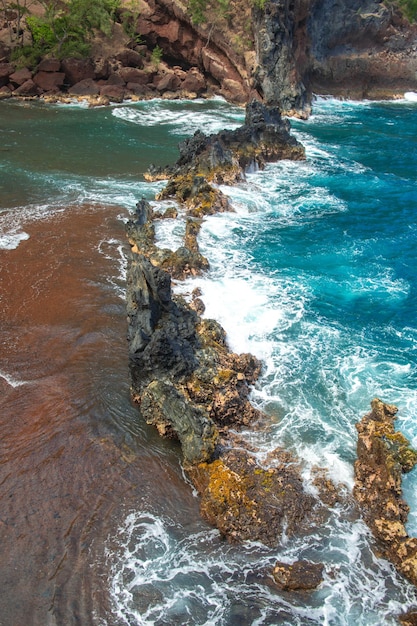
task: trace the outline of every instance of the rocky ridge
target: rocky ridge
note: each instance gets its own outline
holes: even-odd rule
[[[209,262],[199,252],[197,236],[204,216],[219,210],[231,210],[227,202],[214,185],[223,170],[226,181],[238,181],[253,160],[262,167],[267,157],[303,159],[303,148],[292,140],[277,110],[253,101],[248,107],[244,128],[208,137],[199,132],[180,147],[180,157],[175,165],[163,171],[150,173],[149,178],[166,176],[168,182],[160,197],[177,199],[180,206],[163,211],[154,209],[144,200],[138,202],[136,216],[126,226],[132,253],[128,274],[127,302],[129,351],[133,398],[144,420],[155,426],[162,436],[179,440],[185,470],[199,493],[202,516],[231,541],[254,540],[273,546],[279,545],[284,532],[287,536],[308,534],[327,521],[337,503],[343,503],[344,514],[351,518],[357,515],[354,503],[340,486],[335,486],[321,469],[316,469],[315,495],[303,485],[301,462],[279,447],[261,465],[254,451],[239,433],[240,428],[262,428],[268,419],[249,402],[250,391],[260,375],[262,364],[252,355],[230,353],[225,332],[216,321],[203,318],[204,306],[198,290],[191,292],[188,301],[172,293],[172,279],[180,280],[206,271]],[[413,583],[417,584],[417,539],[409,537],[405,529],[408,507],[401,497],[401,474],[415,466],[417,456],[401,433],[395,432],[393,425],[396,409],[376,399],[372,403],[372,412],[358,424],[358,460],[355,465],[355,487],[353,493],[364,519],[374,533],[380,551]],[[324,564],[296,561],[292,564],[278,563],[266,577],[282,590],[307,590],[315,588],[323,580]],[[155,242],[155,220],[175,217],[184,220],[184,242],[176,251],[159,249]],[[209,195],[202,200],[200,192],[203,187]],[[401,623],[413,618],[411,612]],[[236,138],[247,138],[241,145]]]
[[[178,217],[185,221],[184,243],[177,251],[159,250],[155,243],[155,220],[164,218],[167,213],[155,210],[144,200],[138,202],[136,216],[126,226],[132,253],[127,278],[127,299],[129,354],[133,397],[143,418],[156,427],[162,436],[179,439],[184,468],[201,496],[201,515],[231,541],[256,540],[272,546],[279,545],[282,535],[306,534],[326,519],[328,512],[321,498],[305,490],[299,461],[284,449],[275,449],[265,465],[260,464],[254,452],[239,433],[240,428],[260,428],[267,418],[249,402],[250,391],[260,374],[262,365],[253,355],[232,353],[227,345],[226,333],[217,322],[200,316],[205,308],[198,291],[191,294],[188,302],[172,293],[172,277],[178,279],[205,271],[207,262],[202,263],[196,236],[203,215],[217,210],[218,202],[214,196],[210,205],[195,215],[196,207],[201,207],[200,184],[188,193],[182,194]],[[223,166],[233,171],[233,180],[244,175],[244,168],[255,159],[253,137],[259,138],[259,164],[269,155],[285,154],[286,158],[303,158],[302,146],[289,137],[287,125],[276,110],[271,110],[256,102],[248,107],[245,128],[207,138],[198,133],[194,141],[183,146],[178,162],[172,169],[163,197],[178,198],[184,171],[187,185],[190,171],[202,178],[205,185],[211,185]],[[309,572],[310,584],[303,582],[304,588],[313,588],[321,582],[322,566],[304,564],[304,572]],[[297,589],[297,578],[276,570],[277,582],[289,578],[283,584]],[[317,477],[317,493],[327,493],[325,477]],[[245,136],[249,147],[243,141],[240,152],[238,138]],[[197,201],[191,201],[195,190]],[[283,152],[283,146],[288,138],[288,145]],[[197,225],[194,231],[189,224]]]

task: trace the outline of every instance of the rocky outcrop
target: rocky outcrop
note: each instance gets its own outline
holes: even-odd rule
[[[309,43],[309,60],[306,67],[308,90],[318,93],[327,93],[350,98],[382,98],[391,97],[409,90],[417,90],[417,25],[410,25],[400,12],[397,5],[376,0],[328,0],[320,1],[316,0],[311,3],[307,20],[307,32]]]
[[[308,115],[313,93],[328,94],[350,98],[391,98],[406,91],[417,89],[417,28],[406,20],[395,5],[376,0],[299,0],[289,3],[285,0],[268,0],[263,10],[254,8],[255,37],[257,57],[254,87],[263,97],[266,103],[275,103],[284,111],[303,116]]]
[[[317,588],[323,580],[323,572],[324,568],[322,564],[318,563],[313,563],[309,561],[300,560],[292,563],[277,562],[273,570],[273,577],[276,584],[279,588],[285,591],[305,591]]]
[[[255,100],[248,104],[246,111],[245,125],[233,131],[224,131],[208,137],[198,130],[192,138],[185,140],[179,147],[181,156],[173,166],[160,170],[151,167],[145,177],[149,180],[169,178],[168,184],[160,194],[159,199],[174,197],[185,205],[191,215],[197,218],[220,211],[230,210],[227,198],[213,184],[231,184],[242,179],[246,170],[251,167],[263,168],[266,163],[281,159],[302,160],[306,158],[303,146],[289,133],[289,123],[281,117],[280,111],[275,107],[268,107]]]
[[[412,449],[404,435],[394,430],[394,422],[397,411],[395,406],[386,404],[377,398],[371,402],[372,411],[357,424],[358,436],[357,453],[358,459],[355,464],[355,478],[354,495],[360,507],[364,519],[377,539],[383,555],[392,562],[401,573],[413,583],[417,585],[417,538],[409,537],[405,526],[409,510],[408,506],[402,497],[402,474],[411,470],[417,462],[417,452]]]
[[[128,338],[133,398],[145,420],[156,427],[161,436],[179,439],[185,469],[201,496],[201,514],[229,540],[257,540],[269,545],[278,545],[283,536],[307,533],[325,518],[325,509],[320,499],[304,489],[300,466],[290,454],[278,449],[269,455],[268,466],[262,467],[238,431],[261,423],[266,417],[249,402],[249,394],[261,371],[261,363],[251,354],[234,354],[228,347],[225,332],[217,322],[200,316],[204,308],[198,290],[193,292],[191,304],[171,293],[171,276],[182,278],[187,276],[182,259],[189,258],[188,272],[203,272],[197,237],[201,223],[195,216],[197,207],[202,215],[201,191],[216,194],[212,181],[240,179],[248,165],[287,156],[303,157],[302,147],[289,136],[287,123],[282,122],[278,111],[256,103],[248,107],[246,127],[233,132],[206,137],[200,133],[181,146],[180,158],[171,171],[167,189],[181,201],[180,218],[186,221],[183,244],[177,251],[161,250],[155,245],[155,220],[165,217],[143,200],[138,203],[135,217],[126,226],[132,252],[127,281]],[[210,204],[210,212],[229,207],[218,200]],[[174,218],[178,211],[170,210],[169,216]]]

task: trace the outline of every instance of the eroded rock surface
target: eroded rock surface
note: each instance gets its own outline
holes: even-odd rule
[[[270,454],[267,468],[260,465],[249,446],[239,434],[239,429],[254,427],[266,417],[249,402],[250,391],[261,371],[261,363],[251,354],[234,354],[228,347],[225,331],[216,321],[200,317],[205,308],[198,291],[194,292],[190,304],[172,294],[171,277],[181,278],[203,271],[198,244],[198,235],[203,215],[230,207],[212,183],[240,179],[249,165],[255,162],[260,165],[279,158],[304,158],[304,149],[289,135],[287,122],[283,122],[278,111],[255,102],[248,109],[245,126],[240,129],[207,137],[200,133],[182,144],[179,159],[175,166],[153,175],[170,177],[163,197],[173,195],[180,203],[180,209],[169,210],[169,217],[179,216],[185,223],[183,245],[175,251],[159,249],[155,243],[155,220],[165,217],[143,200],[138,203],[135,218],[127,223],[127,232],[132,253],[127,282],[128,336],[133,398],[147,423],[155,425],[162,436],[177,438],[181,445],[184,466],[201,496],[201,514],[229,540],[258,540],[270,545],[278,545],[283,536],[310,532],[313,526],[324,521],[325,511],[322,502],[304,489],[300,466],[290,454],[279,449]],[[209,196],[209,210],[204,207],[202,197],[206,192]],[[188,274],[183,263],[184,258],[189,259]]]
[[[394,430],[394,422],[398,407],[386,404],[377,398],[371,402],[372,411],[357,424],[358,436],[357,452],[358,458],[355,464],[355,480],[354,495],[360,507],[363,517],[378,541],[383,555],[395,564],[398,570],[412,582],[417,585],[417,538],[409,537],[405,526],[409,510],[408,506],[402,497],[402,474],[411,470],[417,462],[417,452],[411,448],[409,442],[403,434]]]
[[[230,210],[229,202],[222,192],[213,185],[220,184],[231,184],[243,178],[246,170],[252,166],[263,168],[266,163],[282,159],[299,160],[305,159],[305,149],[289,132],[289,122],[283,119],[278,108],[274,106],[266,106],[254,99],[246,108],[245,124],[233,131],[224,130],[208,137],[198,130],[192,138],[186,140],[179,145],[180,157],[173,166],[160,170],[151,168],[145,177],[149,180],[169,178],[167,186],[159,195],[159,199],[174,197],[186,206],[191,216],[199,217],[217,212]]]

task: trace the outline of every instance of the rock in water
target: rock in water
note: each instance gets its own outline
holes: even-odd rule
[[[357,424],[358,436],[357,452],[358,458],[355,464],[355,478],[354,495],[360,507],[363,517],[378,541],[384,556],[392,562],[400,572],[412,582],[417,585],[417,538],[409,537],[405,527],[409,510],[408,506],[402,497],[402,474],[411,470],[417,462],[417,452],[411,448],[408,440],[399,432],[394,430],[394,422],[398,407],[386,404],[377,398],[371,402],[372,411]]]

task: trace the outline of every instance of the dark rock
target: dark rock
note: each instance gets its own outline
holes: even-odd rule
[[[315,499],[304,491],[300,470],[294,459],[290,459],[288,453],[277,451],[277,462],[275,467],[266,469],[260,466],[253,455],[243,449],[226,450],[219,458],[211,463],[202,463],[188,471],[201,495],[201,511],[204,518],[219,529],[222,534],[231,540],[246,540],[259,541],[271,546],[278,546],[284,533],[290,536],[311,533],[312,524],[318,521],[318,511]]]
[[[143,255],[137,254],[131,261],[127,278],[128,292],[127,306],[129,327],[128,331],[129,355],[134,366],[133,379],[135,389],[139,389],[153,380],[160,378],[178,379],[191,374],[198,364],[195,354],[195,347],[198,342],[196,330],[196,314],[180,303],[175,303],[171,298],[171,279],[168,273],[153,265]]]
[[[43,59],[42,59],[37,67],[37,72],[60,72],[61,67],[61,63],[60,60],[51,58],[45,58]]]
[[[109,101],[119,103],[123,102],[125,95],[126,91],[123,86],[115,85],[105,85],[100,88],[100,96],[108,97]]]
[[[34,81],[42,91],[46,92],[49,91],[58,91],[60,87],[64,84],[65,78],[65,74],[61,72],[43,71],[38,71],[33,78]]]
[[[7,85],[9,82],[9,77],[13,74],[15,70],[15,66],[13,64],[9,63],[0,63],[0,87]]]
[[[116,55],[116,59],[121,62],[123,66],[142,69],[144,64],[143,56],[139,53],[134,50],[126,49]]]
[[[100,89],[96,82],[91,78],[86,78],[77,83],[71,87],[68,91],[70,95],[81,96],[91,96],[100,94]]]
[[[18,71],[12,73],[9,77],[10,83],[12,83],[16,87],[21,85],[28,80],[32,79],[32,72],[27,68],[23,68],[19,70],[16,70]]]
[[[118,73],[121,77],[126,83],[136,83],[142,85],[144,85],[152,81],[153,76],[150,73],[140,69],[128,67],[122,67]]]
[[[186,466],[211,460],[218,438],[217,430],[214,424],[201,409],[189,403],[185,397],[172,385],[158,380],[150,383],[143,393],[140,406],[148,424],[155,425],[162,436],[174,436],[178,438],[181,444],[184,462]]]
[[[40,95],[41,91],[40,89],[32,79],[29,79],[22,84],[14,90],[13,94],[17,96],[31,97],[35,96]]]
[[[67,82],[71,86],[75,85],[87,79],[93,79],[95,76],[95,67],[92,59],[85,59],[70,58],[62,60],[62,70],[65,74]]]
[[[245,125],[233,131],[225,130],[208,137],[198,130],[192,138],[186,140],[179,145],[180,155],[175,165],[162,172],[153,172],[144,176],[150,180],[169,177],[169,183],[159,195],[158,200],[174,196],[188,206],[191,214],[197,217],[217,212],[231,210],[228,201],[218,188],[214,188],[211,183],[224,184],[231,184],[243,178],[244,172],[252,166],[264,167],[265,163],[282,159],[291,159],[296,160],[305,158],[304,148],[289,134],[289,121],[283,120],[278,107],[267,107],[255,100],[247,105]]]
[[[323,572],[324,566],[320,563],[313,563],[308,561],[300,560],[289,564],[281,562],[277,562],[273,570],[273,577],[277,586],[281,589],[287,591],[304,590],[302,591],[315,589],[320,585],[323,580]]]

